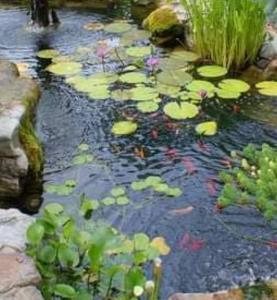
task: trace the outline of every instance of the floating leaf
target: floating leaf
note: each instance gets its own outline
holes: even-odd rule
[[[138,83],[145,83],[147,82],[147,78],[145,74],[144,73],[136,72],[128,72],[130,73],[126,73],[120,76],[119,78],[121,82],[133,84]]]
[[[250,85],[244,81],[236,79],[224,79],[226,80],[222,80],[219,84],[219,87],[224,90],[228,90],[233,92],[242,93],[246,92],[250,89]]]
[[[112,133],[116,134],[117,135],[128,135],[134,133],[137,129],[137,123],[130,121],[120,121],[115,123],[112,128]]]
[[[198,68],[197,71],[201,76],[206,77],[220,77],[226,75],[228,72],[226,68],[220,66],[214,65],[210,65],[206,66],[203,66]]]
[[[121,197],[116,198],[116,203],[119,205],[126,205],[130,203],[130,202],[129,198],[125,196],[121,196]]]
[[[148,87],[137,87],[130,90],[130,91],[132,94],[132,100],[141,101],[147,101],[157,99],[159,95],[156,89]]]
[[[150,241],[149,237],[146,234],[142,233],[138,233],[133,236],[134,243],[134,247],[136,251],[140,251],[147,250],[149,247]]]
[[[168,184],[164,183],[159,183],[153,186],[154,191],[161,193],[165,193],[167,192],[169,188]]]
[[[105,26],[104,29],[106,32],[113,33],[122,33],[128,31],[132,28],[130,24],[123,22],[113,22],[115,23],[111,23]]]
[[[104,25],[102,23],[96,22],[90,22],[86,24],[82,27],[85,29],[89,31],[98,31],[104,29]]]
[[[82,64],[75,62],[60,62],[58,63],[52,64],[47,67],[47,69],[48,71],[58,75],[72,75],[81,72],[82,68]]]
[[[142,180],[143,181],[136,181],[132,182],[131,187],[132,189],[136,191],[140,191],[145,189],[149,187],[149,185],[146,181]]]
[[[121,38],[121,44],[128,46],[129,46],[135,42],[138,41],[143,40],[147,40],[151,37],[151,33],[145,30],[139,30],[135,28],[132,29],[132,30],[123,34]]]
[[[89,97],[94,100],[103,100],[109,98],[110,96],[109,86],[107,85],[100,85],[98,86],[94,86],[93,90],[89,92]]]
[[[79,145],[78,148],[80,151],[88,151],[89,149],[89,145],[84,143],[83,143]]]
[[[258,92],[263,95],[268,96],[277,96],[277,81],[263,81],[261,82],[256,84],[257,89],[258,87]]]
[[[193,62],[199,59],[201,57],[198,54],[193,52],[187,51],[180,47],[176,47],[170,54],[170,57],[176,59],[182,60],[188,62]]]
[[[133,95],[131,90],[129,89],[116,89],[111,92],[111,98],[112,98],[117,101],[123,101],[130,100],[132,99],[132,95]]]
[[[168,188],[166,192],[165,192],[167,196],[174,197],[178,197],[182,195],[182,190],[180,188],[176,187],[177,188]]]
[[[160,83],[158,83],[156,87],[157,91],[161,94],[166,95],[172,97],[177,97],[179,92],[180,92],[180,87],[178,86],[173,86]]]
[[[159,68],[164,71],[167,70],[175,70],[184,68],[188,66],[188,63],[182,59],[177,58],[173,57],[168,57],[170,58],[163,58],[159,60]]]
[[[82,154],[75,156],[72,161],[72,163],[76,165],[80,165],[90,163],[93,161],[93,156],[90,154]]]
[[[39,51],[35,54],[39,57],[45,59],[51,59],[59,55],[60,54],[59,51],[52,49],[47,49]]]
[[[192,77],[185,69],[180,69],[178,70],[166,70],[161,72],[157,74],[157,79],[160,83],[173,86],[177,86],[177,87],[186,85],[187,83],[191,82],[193,78]]]
[[[208,92],[213,92],[215,90],[215,86],[210,82],[202,80],[193,80],[193,81],[189,83],[186,87],[189,91],[198,92],[203,91],[201,90]]]
[[[236,90],[231,91],[233,90],[223,89],[217,89],[216,92],[219,97],[223,99],[238,99],[241,95],[241,93],[236,91]]]
[[[172,118],[177,120],[181,120],[195,117],[199,112],[199,110],[197,106],[193,104],[189,103],[183,102],[179,104],[176,102],[169,102],[171,103],[167,103],[164,107],[164,110],[165,114]]]
[[[213,121],[207,121],[209,122],[204,122],[197,125],[196,127],[196,131],[198,134],[210,136],[215,135],[217,132],[217,123]]]
[[[132,47],[129,47],[126,51],[126,52],[129,56],[138,57],[143,57],[151,55],[151,48],[150,46],[138,47],[140,46],[136,46]]]
[[[116,187],[111,190],[111,195],[115,197],[119,197],[120,196],[125,195],[125,189],[122,187]]]
[[[102,203],[106,206],[109,206],[115,204],[116,201],[115,198],[109,197],[105,197],[107,198],[102,199]]]
[[[145,113],[149,113],[157,111],[159,109],[159,105],[156,103],[152,101],[144,101],[137,104],[137,109],[142,112]]]
[[[171,249],[170,248],[167,244],[164,238],[162,237],[157,237],[153,239],[150,244],[153,248],[157,249],[161,255],[167,255],[169,254]]]
[[[138,67],[134,65],[130,65],[126,67],[123,69],[124,72],[128,72],[137,70],[138,68]]]

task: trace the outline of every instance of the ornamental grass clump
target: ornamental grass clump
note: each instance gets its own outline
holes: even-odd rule
[[[263,213],[264,216],[269,220],[277,218],[277,149],[273,148],[266,144],[262,144],[262,149],[257,149],[254,145],[250,144],[241,153],[237,152],[232,152],[235,166],[230,171],[221,173],[220,178],[224,184],[223,189],[218,199],[218,207],[223,208],[233,204],[241,205],[249,205],[254,206]]]
[[[182,0],[182,3],[189,15],[192,25],[193,39],[196,50],[203,58],[212,60],[212,61],[229,69],[231,68],[238,69],[248,64],[253,63],[264,40],[265,31],[264,31],[266,19],[264,9],[264,1],[246,0]]]

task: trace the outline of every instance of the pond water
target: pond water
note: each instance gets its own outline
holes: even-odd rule
[[[73,214],[77,214],[80,194],[84,193],[92,199],[104,199],[113,186],[124,186],[131,201],[129,205],[104,207],[94,212],[94,218],[105,220],[127,233],[144,232],[152,237],[161,236],[165,237],[171,249],[171,253],[164,258],[164,278],[162,289],[163,299],[176,291],[187,292],[211,291],[246,284],[250,281],[277,277],[277,251],[263,244],[251,242],[244,236],[272,240],[277,240],[277,224],[266,222],[259,212],[251,208],[231,207],[218,214],[214,209],[217,195],[221,187],[217,177],[218,171],[225,169],[225,163],[230,151],[236,149],[240,150],[249,143],[276,145],[277,129],[269,123],[251,119],[243,114],[244,106],[259,109],[260,102],[270,101],[256,95],[246,96],[241,100],[241,113],[236,112],[231,104],[221,104],[215,99],[203,104],[200,120],[187,122],[176,122],[164,117],[161,106],[158,114],[144,114],[137,111],[133,102],[115,101],[111,99],[100,101],[93,101],[85,94],[78,92],[65,82],[63,77],[53,75],[44,69],[51,61],[36,57],[37,50],[52,48],[66,54],[70,54],[78,48],[79,60],[86,60],[85,71],[88,75],[102,71],[102,65],[87,57],[87,53],[84,47],[94,47],[98,40],[111,39],[114,35],[99,31],[87,31],[82,27],[89,22],[112,22],[110,17],[95,12],[67,10],[60,10],[61,27],[43,32],[33,32],[25,28],[28,18],[24,9],[0,9],[0,57],[19,63],[28,63],[30,74],[39,80],[42,90],[42,97],[37,109],[36,122],[37,133],[44,147],[45,163],[43,178],[45,187],[53,183],[61,183],[69,179],[75,180],[78,184],[70,196],[59,196],[45,192],[42,196],[44,205],[52,201],[63,203]],[[178,197],[169,197],[149,191],[133,191],[130,186],[134,181],[151,175],[157,175],[172,186],[181,188],[183,194]],[[115,136],[111,132],[112,124],[127,117],[136,120],[140,127],[135,134],[124,137]],[[220,129],[215,136],[199,139],[194,131],[194,126],[202,120],[211,119],[218,121]],[[79,144],[86,144],[94,158],[92,163],[80,165],[72,165],[72,159],[77,155]],[[119,61],[107,63],[106,67],[109,71],[118,69],[120,65]],[[184,247],[184,240],[189,238],[195,242],[193,247]],[[189,207],[186,213],[181,214],[175,210]],[[148,45],[148,41],[140,41],[139,44]],[[276,111],[272,120],[277,117]]]

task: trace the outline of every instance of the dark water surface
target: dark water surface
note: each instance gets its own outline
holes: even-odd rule
[[[189,292],[217,290],[247,283],[253,280],[272,278],[277,277],[277,251],[259,243],[252,243],[240,237],[244,235],[272,240],[277,240],[277,224],[268,224],[258,212],[249,208],[230,208],[219,214],[214,212],[215,199],[214,189],[219,191],[221,187],[216,178],[218,171],[224,168],[222,162],[232,149],[241,149],[250,142],[260,144],[266,142],[276,146],[277,130],[272,126],[254,121],[240,114],[236,114],[227,106],[223,109],[217,105],[204,107],[204,111],[214,117],[220,124],[219,133],[215,136],[204,139],[204,147],[193,133],[193,128],[181,127],[177,131],[165,122],[162,115],[152,118],[138,113],[139,130],[132,136],[125,138],[114,137],[110,132],[113,123],[118,119],[123,111],[134,111],[131,104],[111,100],[103,101],[92,101],[65,84],[63,79],[44,71],[45,61],[39,60],[34,53],[38,50],[51,47],[66,53],[79,46],[86,46],[106,37],[103,32],[89,32],[82,29],[85,23],[95,21],[107,22],[109,17],[95,13],[65,10],[59,11],[62,24],[58,29],[40,33],[31,32],[23,28],[28,19],[25,11],[20,9],[0,10],[0,58],[10,59],[15,62],[26,62],[30,64],[31,74],[37,78],[41,85],[43,94],[37,110],[36,128],[43,145],[45,153],[45,166],[43,178],[45,183],[58,183],[68,179],[75,179],[79,183],[73,195],[68,197],[55,196],[47,193],[43,193],[43,205],[52,201],[59,202],[67,206],[73,213],[77,213],[79,202],[79,195],[84,191],[90,198],[103,199],[114,185],[124,185],[133,204],[122,208],[107,207],[96,212],[96,217],[108,221],[128,233],[142,231],[151,236],[164,236],[172,249],[170,255],[164,258],[164,275],[163,294],[164,298],[174,292]],[[134,192],[129,188],[132,181],[156,174],[159,175],[171,185],[180,187],[184,194],[178,198],[169,198],[146,192]],[[72,166],[71,161],[80,143],[87,143],[98,162],[88,165]],[[195,251],[182,248],[180,243],[185,233],[202,242],[202,248]],[[179,216],[174,215],[171,210],[189,206],[194,208],[190,214]],[[183,162],[184,157],[193,164],[197,172],[189,175]],[[134,150],[141,147],[145,149],[146,159],[140,159],[134,155]],[[153,129],[158,131],[158,136],[155,140],[150,134]],[[258,101],[254,96],[250,106],[255,106]],[[169,156],[168,149],[174,149]]]

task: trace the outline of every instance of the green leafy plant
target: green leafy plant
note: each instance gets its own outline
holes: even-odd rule
[[[163,238],[155,238],[152,242],[148,236],[142,233],[138,233],[129,238],[110,226],[89,221],[84,219],[81,225],[68,215],[59,203],[51,203],[45,207],[41,216],[27,229],[27,238],[28,242],[27,253],[33,258],[42,277],[41,290],[45,299],[60,299],[89,300],[93,299],[114,300],[133,300],[138,299],[155,300],[159,299],[159,290],[161,278],[162,266],[159,256],[170,252]],[[153,262],[153,280],[147,280],[144,270],[144,264]],[[113,192],[119,194],[119,188]]]
[[[210,60],[229,69],[230,67],[238,68],[253,62],[264,40],[264,31],[266,19],[264,11],[264,5],[263,1],[247,0],[182,0],[182,4],[189,14],[192,24],[193,38],[196,50],[202,57]]]
[[[277,150],[264,143],[261,150],[257,149],[254,145],[250,144],[244,149],[242,153],[232,152],[236,165],[228,172],[224,172],[220,173],[220,178],[224,183],[223,189],[218,199],[218,205],[222,208],[235,204],[245,205],[253,205],[259,209],[268,220],[271,220],[277,217]]]

